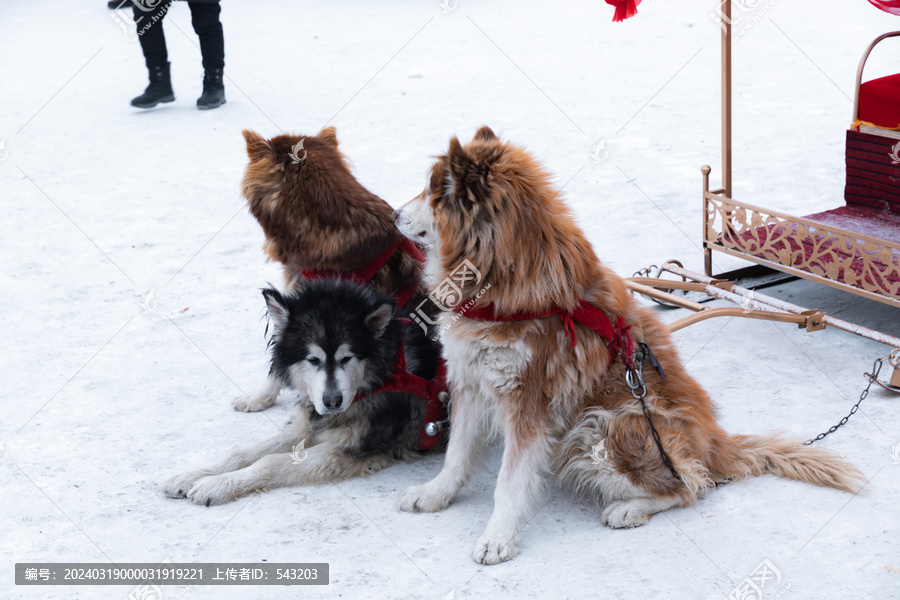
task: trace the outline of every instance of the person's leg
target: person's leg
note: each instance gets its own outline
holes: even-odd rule
[[[145,59],[146,66],[150,69],[168,64],[167,49],[162,25],[162,21],[169,7],[169,2],[164,2],[154,9],[149,11],[144,11],[136,5],[132,6],[138,37]]]
[[[204,70],[203,93],[197,102],[198,108],[205,109],[215,108],[225,103],[223,76],[224,60],[224,39],[222,26],[219,17],[221,11],[219,2],[209,3],[188,1],[191,11],[193,27],[199,38]]]
[[[161,102],[170,102],[175,100],[171,84],[170,72],[162,21],[169,8],[171,2],[166,2],[161,4],[152,11],[144,11],[134,4],[133,11],[138,37],[149,73],[150,82],[144,93],[131,101],[131,105],[142,108],[150,108]]]
[[[188,1],[191,11],[192,25],[199,39],[202,57],[202,63],[205,70],[224,69],[224,44],[223,29],[219,17],[221,10],[219,2],[210,3]]]

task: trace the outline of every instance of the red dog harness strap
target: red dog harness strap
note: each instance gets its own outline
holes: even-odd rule
[[[571,348],[578,344],[573,322],[577,322],[599,334],[611,351],[609,365],[620,355],[628,369],[634,370],[634,342],[630,332],[631,326],[626,326],[623,318],[619,317],[614,323],[606,313],[588,302],[581,300],[572,312],[560,308],[541,313],[527,313],[523,312],[498,315],[492,303],[483,307],[471,308],[459,314],[472,319],[486,321],[512,321],[529,320],[557,315],[563,321],[565,335],[570,338]]]
[[[630,332],[631,326],[626,326],[624,320],[620,315],[614,322],[606,313],[589,303],[580,300],[574,311],[555,309],[542,313],[516,313],[505,315],[497,315],[493,304],[480,308],[472,308],[458,314],[477,320],[490,321],[510,321],[527,320],[557,315],[563,321],[565,335],[570,338],[572,348],[577,345],[574,326],[575,321],[599,334],[606,343],[610,353],[608,369],[619,355],[627,369],[626,382],[635,398],[639,400],[644,414],[649,424],[650,430],[663,462],[669,469],[675,479],[681,479],[664,448],[662,442],[644,398],[646,391],[641,373],[641,364],[644,358],[649,358],[652,366],[657,370],[661,378],[665,378],[665,372],[647,344],[640,342],[642,355],[639,362],[635,364],[635,354],[634,341]]]
[[[443,360],[441,360],[434,378],[429,380],[407,372],[403,344],[401,339],[393,371],[383,384],[371,392],[357,396],[356,400],[375,394],[385,392],[399,392],[412,394],[426,401],[426,407],[422,430],[419,441],[419,450],[431,450],[436,444],[440,435],[429,436],[425,431],[425,425],[430,422],[438,422],[446,419],[446,408],[439,398],[439,393],[449,391],[446,379],[446,368]],[[397,319],[403,321],[410,322],[405,319]]]
[[[402,236],[398,241],[388,247],[369,264],[355,271],[341,272],[324,270],[300,271],[307,279],[319,279],[338,276],[346,276],[360,285],[368,284],[379,270],[383,267],[399,248],[421,263],[425,263],[425,255],[408,239]],[[418,282],[412,284],[394,294],[399,307],[405,306],[418,286]]]

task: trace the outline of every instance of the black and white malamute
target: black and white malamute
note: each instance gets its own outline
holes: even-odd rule
[[[431,381],[439,370],[440,346],[418,326],[403,326],[401,319],[395,319],[393,298],[346,280],[314,280],[288,296],[273,289],[263,289],[273,333],[270,340],[272,376],[299,394],[299,414],[280,434],[250,447],[238,450],[216,465],[176,476],[163,483],[162,490],[171,497],[185,497],[205,506],[227,502],[255,490],[335,481],[375,472],[395,460],[408,458],[417,450],[425,416],[426,402],[410,393],[375,392],[396,372],[399,350],[404,349],[406,372]]]

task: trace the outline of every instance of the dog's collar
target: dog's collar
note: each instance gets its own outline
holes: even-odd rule
[[[370,392],[358,395],[354,400],[359,400],[374,394],[386,392],[398,392],[412,394],[426,401],[425,413],[418,446],[420,450],[431,450],[438,442],[439,435],[432,436],[427,434],[425,428],[426,423],[442,421],[447,418],[446,407],[440,400],[439,395],[449,390],[447,382],[445,362],[441,359],[434,378],[429,380],[411,373],[407,370],[403,343],[401,338],[399,343],[397,356],[392,373],[383,384]],[[394,319],[401,322],[403,327],[411,322],[407,319]]]
[[[544,312],[535,313],[521,312],[498,314],[493,304],[457,311],[461,316],[482,321],[518,321],[557,316],[563,321],[565,336],[570,338],[570,347],[575,347],[578,343],[573,323],[577,322],[598,333],[605,342],[610,351],[609,367],[618,355],[630,370],[635,369],[635,353],[634,340],[630,330],[632,325],[626,325],[624,319],[620,316],[614,321],[602,310],[581,299],[572,312],[562,308],[554,308]]]
[[[344,276],[361,285],[368,284],[379,270],[383,267],[398,249],[402,250],[421,263],[425,263],[425,255],[409,239],[402,237],[389,246],[371,262],[362,268],[346,272],[323,270],[317,270],[301,271],[302,275],[309,279],[319,279],[338,276]],[[395,295],[398,306],[405,306],[417,288],[418,282],[398,291]]]

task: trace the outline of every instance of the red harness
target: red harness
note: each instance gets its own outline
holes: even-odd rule
[[[541,313],[529,313],[521,312],[501,315],[497,315],[493,303],[483,307],[471,308],[458,314],[472,319],[486,321],[512,321],[529,320],[557,315],[563,322],[566,337],[570,337],[570,347],[576,347],[577,341],[574,326],[575,321],[599,334],[611,352],[608,367],[614,362],[617,356],[621,356],[623,362],[629,369],[634,370],[634,341],[630,332],[631,325],[626,325],[621,315],[614,323],[606,313],[588,302],[581,300],[573,311],[557,308]]]
[[[497,315],[493,305],[461,311],[457,314],[478,320],[489,321],[510,321],[527,320],[557,315],[563,321],[565,334],[570,339],[572,348],[578,345],[573,322],[578,322],[599,334],[606,343],[611,353],[607,368],[612,365],[616,358],[620,357],[628,370],[626,382],[635,398],[639,400],[644,414],[649,424],[650,430],[663,462],[677,480],[682,479],[664,449],[660,436],[653,422],[652,416],[644,400],[646,389],[640,373],[640,364],[635,365],[634,341],[630,331],[631,325],[626,326],[623,318],[619,316],[615,322],[603,311],[582,299],[572,312],[560,308],[541,313],[516,313],[504,315]],[[664,371],[647,344],[640,342],[643,357],[649,358],[652,366],[657,370],[661,378],[665,377]]]
[[[446,408],[437,396],[442,392],[448,391],[446,379],[446,368],[442,359],[435,377],[431,381],[407,372],[402,340],[401,340],[394,369],[383,385],[369,393],[357,396],[356,400],[381,392],[400,392],[412,394],[426,401],[425,417],[418,447],[423,450],[430,450],[436,445],[439,435],[429,436],[425,431],[425,425],[431,422],[438,422],[446,419]],[[301,272],[308,279],[319,279],[340,276],[345,276],[360,285],[367,285],[378,271],[382,268],[399,248],[421,263],[425,263],[425,255],[408,239],[402,236],[399,240],[389,246],[369,264],[357,270],[346,272],[340,272],[321,270]],[[417,281],[409,286],[397,292],[395,298],[398,306],[404,307],[419,285]],[[406,319],[398,319],[407,324],[411,322]]]
[[[447,409],[438,397],[441,392],[445,392],[449,389],[446,380],[446,368],[443,360],[441,360],[434,378],[429,380],[407,372],[403,344],[401,339],[394,368],[391,374],[382,385],[371,392],[357,396],[356,400],[375,394],[385,392],[399,392],[412,394],[426,401],[426,407],[422,430],[420,434],[419,449],[424,450],[431,450],[436,444],[440,435],[429,436],[425,430],[425,426],[431,422],[438,422],[447,418]],[[396,319],[407,323],[411,322],[406,319]]]
[[[319,279],[344,275],[360,285],[368,284],[376,274],[387,262],[397,249],[401,249],[421,263],[425,263],[425,255],[408,239],[402,236],[399,240],[389,246],[369,264],[357,270],[344,272],[321,270],[301,271],[302,275],[310,279]],[[418,286],[418,281],[397,292],[395,297],[398,306],[405,306]]]

